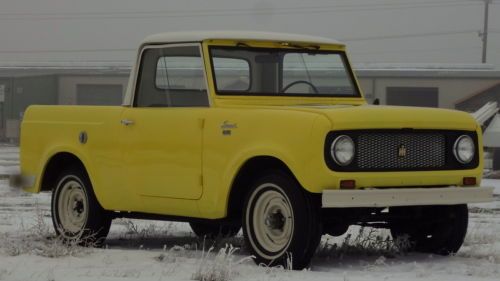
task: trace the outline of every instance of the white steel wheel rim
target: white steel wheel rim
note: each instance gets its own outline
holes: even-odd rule
[[[88,217],[88,202],[86,194],[81,183],[78,180],[70,179],[65,181],[60,190],[57,207],[60,227],[60,231],[64,234],[68,232],[72,234],[79,234],[83,229]]]
[[[294,228],[293,212],[289,200],[280,187],[276,185],[268,183],[260,186],[255,190],[250,200],[253,207],[251,218],[247,217],[247,224],[251,224],[254,233],[254,237],[250,237],[250,241],[253,247],[258,253],[261,256],[271,260],[280,257],[287,249],[291,241]],[[271,187],[271,189],[261,192],[262,189]],[[268,253],[262,252],[261,247]],[[256,198],[256,194],[260,195]],[[255,245],[256,243],[260,246]]]

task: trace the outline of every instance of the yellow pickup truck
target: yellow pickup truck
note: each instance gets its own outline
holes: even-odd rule
[[[17,180],[27,192],[52,192],[52,217],[56,232],[64,238],[103,243],[108,233],[112,219],[121,217],[187,221],[198,236],[236,235],[242,227],[246,242],[257,263],[276,265],[292,260],[293,269],[302,269],[308,265],[323,234],[342,235],[353,224],[391,229],[394,238],[407,236],[415,251],[443,254],[456,253],[463,243],[468,223],[467,203],[489,201],[492,196],[492,188],[480,187],[483,164],[481,128],[468,113],[439,109],[368,105],[364,99],[342,43],[325,38],[264,32],[181,32],[152,35],[141,43],[122,106],[30,106],[25,113],[21,130],[21,173]]]

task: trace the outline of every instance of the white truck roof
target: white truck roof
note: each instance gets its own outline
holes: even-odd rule
[[[205,40],[216,39],[242,40],[280,41],[289,42],[301,42],[327,44],[344,45],[343,43],[332,39],[322,37],[303,35],[283,33],[251,31],[186,31],[184,32],[172,32],[155,34],[147,37],[141,44],[177,43],[182,42],[200,42]]]
[[[245,40],[268,41],[277,41],[290,42],[305,43],[328,44],[344,46],[344,44],[338,41],[331,39],[322,37],[272,32],[246,31],[183,31],[181,32],[175,32],[161,33],[148,36],[143,40],[141,45],[143,45],[177,43],[184,43],[199,42],[212,39],[231,40]],[[123,106],[131,106],[133,99],[133,92],[132,88],[135,78],[134,74],[136,71],[138,61],[133,65],[124,99]]]

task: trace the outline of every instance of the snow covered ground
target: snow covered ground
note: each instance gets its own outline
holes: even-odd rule
[[[203,253],[200,249],[204,243],[192,234],[188,225],[184,223],[147,221],[122,219],[114,221],[105,249],[93,249],[63,246],[53,237],[50,215],[50,194],[28,194],[9,187],[6,180],[0,180],[0,280],[186,280],[191,280],[200,267]],[[238,262],[249,254],[242,248],[218,265],[218,272],[233,271],[232,280],[358,280],[500,280],[500,180],[484,180],[483,184],[496,186],[496,201],[492,203],[471,205],[469,230],[465,243],[456,256],[445,257],[422,254],[395,254],[368,246],[353,247],[349,248],[340,246],[341,250],[332,250],[332,245],[340,245],[349,238],[324,236],[322,242],[323,246],[314,259],[309,270],[299,272],[254,265],[253,261]],[[18,171],[18,151],[17,147],[1,146],[0,151],[0,174],[9,174]],[[229,241],[216,241],[218,248],[229,242],[236,247],[243,247],[242,239],[240,235]],[[372,231],[364,229],[365,237],[376,235],[383,242],[388,233],[382,230]],[[205,260],[206,269],[210,269],[215,256],[211,254]],[[351,227],[349,232],[353,237],[360,233],[360,228]],[[215,243],[207,240],[206,244]]]

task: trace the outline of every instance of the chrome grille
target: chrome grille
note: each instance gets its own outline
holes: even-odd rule
[[[403,133],[366,133],[358,135],[357,146],[357,154],[356,159],[358,168],[362,170],[370,170],[375,169],[379,170],[388,169],[396,170],[401,169],[405,170],[410,169],[426,169],[439,168],[445,166],[446,149],[445,136],[440,133],[413,133],[409,134]]]

